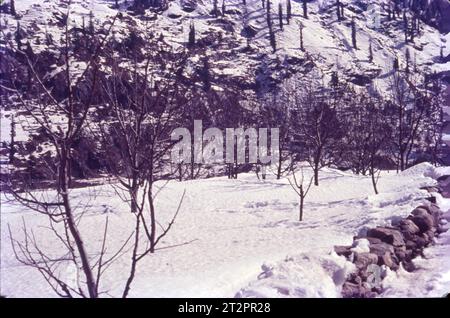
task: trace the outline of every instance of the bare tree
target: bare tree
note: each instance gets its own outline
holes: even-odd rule
[[[346,115],[345,127],[347,132],[345,141],[346,149],[344,158],[356,174],[362,173],[363,175],[370,174],[375,194],[378,194],[377,184],[379,179],[379,175],[384,162],[388,161],[388,148],[392,135],[393,129],[383,100],[364,91],[359,93],[355,93],[352,98],[353,102]]]
[[[394,117],[396,128],[395,132],[396,136],[394,143],[396,150],[395,156],[397,157],[397,168],[402,171],[408,168],[412,154],[416,148],[418,140],[420,136],[422,127],[429,101],[426,97],[426,95],[419,85],[418,79],[412,76],[402,76],[401,72],[397,72],[392,76],[391,85],[391,94],[389,102],[392,113]]]
[[[170,177],[169,160],[170,150],[175,143],[170,137],[172,130],[177,127],[184,112],[187,101],[186,93],[178,79],[177,75],[184,66],[184,59],[180,58],[175,54],[171,55],[166,47],[158,47],[156,43],[144,41],[144,45],[153,45],[153,49],[148,48],[147,53],[142,56],[136,53],[141,51],[139,47],[134,48],[131,53],[132,66],[120,67],[120,59],[114,62],[112,68],[112,76],[104,81],[103,89],[109,101],[111,118],[101,124],[99,130],[102,136],[106,153],[110,154],[108,162],[109,172],[117,179],[122,190],[129,194],[125,201],[130,202],[131,212],[138,214],[145,233],[149,241],[149,252],[153,253],[158,243],[167,233],[175,219],[176,214],[168,227],[159,234],[157,230],[158,226],[155,198],[157,193],[156,182]],[[146,198],[146,207],[139,207],[138,198],[143,194]],[[155,77],[159,78],[158,82]]]
[[[444,114],[442,105],[444,105],[443,94],[443,88],[442,84],[438,78],[435,78],[425,83],[427,90],[426,96],[429,101],[429,107],[426,111],[425,118],[425,128],[423,134],[423,140],[425,147],[425,152],[429,153],[431,162],[436,165],[440,162],[440,157],[442,149],[444,122]]]
[[[293,151],[306,159],[311,166],[314,172],[314,185],[319,186],[319,172],[323,167],[328,166],[336,161],[337,157],[334,153],[339,148],[338,145],[343,135],[341,127],[341,123],[338,119],[336,106],[340,104],[327,92],[311,84],[303,88],[296,89],[293,97],[294,101],[293,110],[294,134]]]
[[[297,119],[293,114],[292,110],[296,108],[296,104],[297,100],[292,93],[297,90],[295,80],[286,80],[277,90],[266,93],[263,97],[260,103],[260,111],[261,121],[266,124],[267,127],[275,127],[279,128],[279,140],[278,161],[276,165],[276,173],[277,179],[280,179],[284,173],[291,171],[294,160],[290,160],[293,158],[292,147],[292,137],[295,133],[293,130],[296,124],[293,122]]]
[[[45,215],[48,219],[51,230],[65,251],[63,256],[55,258],[40,247],[33,231],[28,229],[24,221],[23,226],[24,242],[14,238],[10,229],[10,236],[16,258],[23,264],[37,269],[55,292],[62,297],[71,297],[75,296],[97,298],[100,294],[99,286],[104,271],[121,253],[128,240],[124,244],[119,250],[110,257],[106,258],[106,246],[108,226],[107,219],[105,225],[102,246],[99,255],[95,261],[88,251],[78,224],[83,213],[77,215],[70,195],[71,157],[71,148],[83,129],[89,116],[97,89],[97,81],[99,74],[99,54],[115,22],[115,17],[110,23],[104,37],[99,42],[81,74],[75,74],[72,69],[69,28],[66,23],[64,41],[59,49],[65,61],[62,73],[64,81],[59,84],[65,85],[66,95],[62,98],[55,96],[36,71],[33,64],[24,52],[16,51],[23,56],[32,75],[36,90],[34,98],[26,100],[19,90],[13,86],[3,88],[14,92],[21,106],[29,113],[36,124],[43,130],[53,146],[56,153],[56,175],[54,191],[49,195],[37,194],[23,184],[20,190],[12,182],[8,190],[19,204]],[[72,286],[59,275],[58,266],[63,261],[71,262],[77,270],[77,286]],[[62,119],[57,124],[51,116],[57,116]],[[58,229],[57,224],[63,225]]]
[[[305,184],[305,178],[302,166],[300,169],[301,174],[301,178],[299,181],[296,176],[293,168],[292,171],[293,181],[290,180],[292,179],[288,179],[290,184],[293,189],[297,194],[299,198],[299,221],[303,221],[304,201],[312,185],[314,179],[312,176]]]

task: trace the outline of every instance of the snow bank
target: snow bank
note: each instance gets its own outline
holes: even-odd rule
[[[333,298],[340,297],[340,288],[344,282],[347,275],[354,270],[354,266],[351,262],[346,261],[344,257],[339,257],[334,253],[324,256],[308,255],[304,254],[293,257],[289,257],[273,266],[264,264],[262,267],[263,272],[258,276],[258,280],[251,283],[236,294],[236,297],[244,297],[253,298],[270,297],[319,298]]]

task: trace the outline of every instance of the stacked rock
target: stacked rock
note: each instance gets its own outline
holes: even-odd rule
[[[355,264],[357,270],[348,277],[342,288],[342,297],[364,297],[362,298],[374,297],[382,292],[382,287],[381,283],[385,272],[384,266],[394,271],[398,270],[401,264],[405,270],[410,271],[415,270],[412,260],[416,257],[423,254],[423,249],[433,243],[436,236],[444,230],[440,223],[442,212],[436,204],[431,203],[428,205],[422,205],[413,210],[407,218],[402,219],[394,225],[387,227],[378,227],[369,229],[365,235],[355,237],[353,246],[336,246],[335,251],[338,255],[342,255]],[[361,245],[361,240],[368,240],[368,249],[359,249],[354,247]]]

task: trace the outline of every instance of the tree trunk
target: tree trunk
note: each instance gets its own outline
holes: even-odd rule
[[[282,166],[282,162],[281,149],[279,151],[279,160],[277,172],[277,178],[278,180],[281,179]]]
[[[304,202],[304,198],[303,185],[300,189],[300,196],[299,213],[299,221],[302,221],[303,219],[303,210]]]
[[[313,167],[314,173],[314,184],[315,186],[319,186],[319,163],[320,162],[316,161],[314,163],[314,169]]]
[[[150,253],[154,253],[155,251],[156,231],[156,216],[153,197],[152,192],[152,181],[150,181],[148,195],[148,199],[150,210],[150,239],[149,237],[150,243]]]
[[[132,183],[131,190],[130,188],[131,202],[131,211],[132,213],[136,213],[138,208],[137,203],[138,188],[137,184],[137,180],[133,180]]]
[[[96,284],[90,263],[80,234],[73,216],[68,193],[68,176],[70,175],[69,166],[69,155],[68,155],[70,147],[65,143],[61,146],[60,157],[59,184],[59,194],[62,199],[66,216],[65,221],[70,232],[74,240],[81,260],[83,272],[85,276],[89,295],[92,298],[98,298],[98,293]]]
[[[375,194],[378,195],[377,182],[375,175],[375,169],[374,165],[373,160],[371,162],[370,171],[372,182],[372,183],[374,190]]]

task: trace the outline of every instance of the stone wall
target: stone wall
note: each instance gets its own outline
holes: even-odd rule
[[[396,271],[401,265],[406,270],[411,272],[415,270],[412,260],[423,253],[423,249],[433,243],[435,237],[444,231],[441,222],[442,210],[435,204],[430,202],[414,209],[409,216],[397,222],[390,227],[384,226],[369,229],[364,236],[355,237],[352,246],[335,246],[335,251],[338,255],[342,255],[355,264],[357,270],[348,277],[342,288],[342,296],[346,298],[353,297],[368,298],[375,297],[382,292],[382,281],[386,272],[386,268]],[[432,186],[427,191],[437,191]]]

